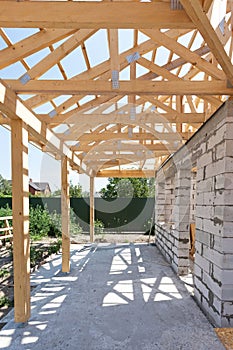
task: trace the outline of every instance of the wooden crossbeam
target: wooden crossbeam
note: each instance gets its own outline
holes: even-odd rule
[[[134,132],[133,131],[132,136],[129,137],[128,133],[124,132],[119,133],[109,132],[105,131],[107,132],[98,133],[92,132],[94,133],[86,133],[79,138],[79,141],[82,142],[104,141],[114,139],[119,139],[124,140],[128,139],[133,140],[179,140],[182,138],[183,140],[187,140],[191,135],[187,132],[183,133],[179,133],[157,132],[155,131],[156,134],[148,133],[146,132],[142,133]]]
[[[87,29],[81,29],[74,34],[67,40],[61,45],[57,47],[57,48],[27,71],[27,75],[32,79],[36,79],[56,64],[65,57],[76,48],[85,40],[89,38],[91,35],[95,33],[95,30]]]
[[[158,43],[163,46],[180,56],[182,58],[186,60],[186,62],[190,62],[192,65],[205,72],[214,78],[222,80],[226,78],[224,72],[223,72],[214,65],[209,62],[205,60],[204,60],[194,52],[191,51],[187,48],[172,38],[168,37],[165,33],[162,33],[158,30],[152,30],[148,29],[150,30],[143,30],[143,34],[144,33],[153,39],[155,43]]]
[[[69,148],[61,142],[61,140],[50,130],[46,129],[45,125],[29,110],[27,108],[24,103],[20,101],[12,90],[4,83],[0,81],[0,109],[5,115],[12,120],[22,120],[27,126],[29,134],[33,135],[39,142],[43,142],[47,147],[48,151],[51,151],[56,154],[63,155],[67,156],[69,160],[70,160],[79,168],[81,167],[79,159],[73,155]],[[81,171],[85,171],[84,167]]]
[[[117,90],[112,88],[111,82],[94,80],[96,81],[79,81],[78,84],[74,81],[48,80],[29,81],[26,85],[22,85],[20,81],[14,80],[6,80],[6,83],[17,93],[24,94],[39,93],[48,94],[55,93],[59,95],[74,94],[94,94],[113,95],[117,93],[123,95],[129,95],[133,94],[142,95],[184,95],[182,94],[191,95],[233,95],[233,88],[229,88],[226,81],[136,81],[119,81],[120,85]]]
[[[117,177],[126,178],[130,177],[143,178],[151,178],[155,176],[155,171],[153,170],[101,170],[97,172],[95,176],[98,177]]]
[[[75,30],[59,29],[53,30],[55,29],[43,29],[37,33],[18,42],[11,46],[1,50],[0,61],[0,69],[10,65],[30,55],[34,54],[34,53],[47,47],[60,40],[61,40],[75,32]]]
[[[103,143],[96,146],[95,145],[91,146],[81,144],[78,149],[78,151],[87,153],[91,151],[95,153],[89,154],[89,156],[93,155],[94,157],[97,156],[97,153],[102,151],[105,152],[117,151],[122,152],[120,151],[136,152],[137,150],[142,151],[169,151],[170,153],[176,151],[179,147],[169,143],[165,144],[159,143],[153,144],[149,144],[141,145],[140,143],[134,144],[124,143],[122,142],[119,148],[119,145],[114,143],[114,139],[113,142]]]
[[[184,11],[171,11],[169,3],[160,2],[144,3],[127,1],[123,2],[43,2],[22,2],[0,1],[0,26],[14,28],[81,28],[150,28],[188,28],[193,29],[195,26]]]

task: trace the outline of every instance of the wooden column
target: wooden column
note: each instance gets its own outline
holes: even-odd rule
[[[90,177],[90,242],[94,243],[94,177]]]
[[[61,203],[62,225],[62,272],[69,272],[70,270],[70,201],[69,194],[68,171],[68,161],[67,157],[63,157],[61,160],[61,180],[62,184],[61,189]]]
[[[30,248],[29,225],[29,198],[28,159],[28,132],[25,123],[18,119],[16,120],[12,120],[11,127],[12,172],[12,198],[13,220],[14,235],[13,242],[14,281],[14,302],[15,322],[26,322],[30,316]]]

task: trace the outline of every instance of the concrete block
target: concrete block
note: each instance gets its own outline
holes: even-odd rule
[[[213,191],[214,187],[214,182],[212,177],[207,179],[206,179],[202,181],[199,181],[197,187],[198,192],[209,192]]]
[[[213,268],[211,274],[213,275],[213,279],[214,278],[221,282],[222,285],[227,284],[232,284],[233,282],[233,268],[230,270],[226,270],[222,269],[215,265],[213,265]]]
[[[203,229],[203,219],[196,216],[195,220],[196,226],[196,230],[198,230],[202,231]]]
[[[211,233],[218,235],[222,235],[223,233],[223,223],[221,218],[216,217],[210,220],[210,219],[203,218],[203,231]]]
[[[202,243],[207,246],[210,246],[210,233],[197,229],[196,230],[196,241]]]
[[[233,237],[233,221],[224,221],[223,226],[223,236],[226,237]]]
[[[233,317],[233,301],[229,302],[224,302],[223,305],[223,316]]]
[[[208,219],[213,217],[213,210],[214,210],[213,206],[209,205],[201,205],[203,206],[198,205],[197,207],[196,205],[196,213],[197,217],[201,218],[205,218]]]
[[[220,126],[221,127],[216,130],[215,130],[213,134],[212,134],[207,142],[207,149],[208,151],[213,149],[217,144],[221,143],[224,138],[225,140],[227,127],[225,123],[224,125]]]
[[[202,168],[207,165],[211,163],[212,161],[212,150],[208,152],[202,154],[200,158],[199,158],[197,162],[197,166],[200,168]]]
[[[194,276],[199,277],[197,278],[202,279],[202,270],[198,265],[194,263]]]
[[[216,205],[233,205],[233,190],[222,190],[224,191],[219,191],[217,192],[215,198],[214,196],[214,200],[213,204]]]
[[[204,298],[203,297],[201,307],[208,316],[212,321],[212,323],[216,325],[217,326],[221,327],[221,316],[217,311],[217,310],[212,307],[209,306],[209,302],[208,299]]]
[[[226,155],[226,143],[224,140],[223,142],[217,145],[215,149],[215,154],[216,160],[218,160],[224,158]]]
[[[214,236],[214,242],[213,240],[214,245],[213,248],[221,253],[232,254],[233,254],[233,237],[223,237],[215,235]],[[233,266],[232,267],[233,269]]]
[[[208,260],[204,257],[197,253],[195,253],[195,264],[197,265],[203,270],[208,273],[209,273],[210,265],[210,261]]]
[[[194,280],[195,288],[197,288],[202,295],[206,298],[208,298],[209,293],[209,289],[206,286],[202,281],[202,280],[199,279],[195,277]]]
[[[206,170],[205,175],[206,173],[206,178],[212,178],[212,177],[225,172],[225,158],[221,159],[219,159],[219,160],[206,166]]]
[[[205,170],[204,165],[202,168],[199,164],[199,160],[197,160],[197,174],[196,181],[200,181],[200,180],[202,181],[205,177]]]

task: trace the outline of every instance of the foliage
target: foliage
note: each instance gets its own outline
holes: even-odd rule
[[[95,234],[103,234],[104,232],[104,224],[101,220],[97,219],[96,221],[95,219],[94,226],[94,230]]]
[[[48,246],[38,246],[38,245],[30,247],[30,263],[31,267],[34,267],[35,266],[52,254],[54,254],[58,253],[61,247],[62,243],[62,242],[59,238],[57,241],[53,243]]]
[[[108,180],[109,182],[106,187],[100,190],[101,197],[105,199],[112,198],[112,199],[117,198],[126,197],[124,198],[134,197],[143,198],[154,197],[154,178],[149,179],[145,178],[109,178]]]
[[[3,268],[1,269],[0,270],[0,278],[3,278],[9,275],[11,273],[7,270],[9,269]]]
[[[82,186],[80,184],[76,185],[73,185],[71,181],[70,183],[69,192],[70,197],[72,197],[81,198],[82,196]]]
[[[8,306],[13,306],[13,303],[8,297],[4,296],[0,298],[0,307],[6,306],[10,307]]]
[[[61,214],[58,214],[55,210],[50,214],[46,207],[44,210],[41,206],[37,205],[36,208],[30,208],[30,233],[33,239],[36,240],[40,239],[45,236],[53,237],[57,237],[61,236],[62,228],[61,218]],[[78,223],[75,214],[71,208],[70,213],[70,233],[73,234],[81,233],[82,229]]]
[[[12,210],[8,205],[7,203],[6,207],[1,207],[0,210],[0,217],[12,216]],[[4,227],[4,221],[0,220],[0,226],[1,228]],[[9,220],[9,225],[12,226],[12,220]]]
[[[82,196],[82,186],[80,184],[76,185],[73,185],[72,181],[70,181],[69,188],[69,195],[70,197],[81,198]],[[59,190],[54,191],[52,195],[54,196],[52,197],[60,197],[61,195],[61,189],[57,189]]]
[[[0,197],[11,197],[12,195],[12,186],[10,182],[9,184],[9,181],[3,178],[1,174],[0,176]]]
[[[59,232],[55,225],[54,224],[50,215],[46,207],[44,210],[39,204],[35,208],[31,207],[30,210],[30,224],[29,228],[30,230],[30,234],[34,239],[38,239],[44,236],[56,236]]]

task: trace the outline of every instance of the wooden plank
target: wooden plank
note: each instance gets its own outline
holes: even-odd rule
[[[43,29],[37,33],[10,46],[2,50],[1,49],[0,62],[0,69],[4,68],[28,56],[33,54],[37,51],[41,50],[58,41],[63,39],[68,36],[74,33],[74,30],[54,29]]]
[[[29,224],[29,203],[28,184],[29,180],[28,175],[28,132],[25,123],[21,120],[12,120],[11,130],[12,154],[12,205],[14,234],[13,255],[14,267],[14,302],[15,322],[26,322],[30,316],[30,247]]]
[[[90,176],[90,242],[94,243],[94,219],[95,221],[94,214],[94,209],[95,211],[94,204],[94,177],[92,176]]]
[[[221,66],[227,77],[233,86],[233,66],[230,58],[227,54],[219,38],[202,8],[199,0],[180,0],[180,1],[187,13],[195,24],[202,35],[207,44],[212,51],[213,54]]]
[[[139,178],[137,177],[144,178],[151,178],[155,176],[155,171],[153,170],[102,170],[97,172],[96,177],[118,177],[122,178],[133,177]]]
[[[190,136],[190,133],[186,132],[181,133],[175,132],[156,132],[156,130],[153,134],[148,132],[141,133],[137,132],[133,132],[131,137],[129,139],[128,132],[121,132],[119,133],[106,131],[104,132],[98,133],[92,132],[94,133],[85,133],[79,138],[79,142],[88,142],[110,140],[114,139],[129,140],[127,139],[134,140],[170,140],[168,141],[175,140],[173,141],[184,139],[182,140],[187,140],[192,134],[192,132]]]
[[[14,28],[80,28],[128,28],[186,28],[193,29],[195,26],[184,11],[171,11],[169,3],[160,2],[144,3],[127,1],[123,2],[62,2],[64,1],[56,2],[26,2],[0,1],[0,26]]]
[[[172,38],[171,38],[164,33],[162,33],[158,30],[143,30],[142,32],[147,35],[157,43],[165,47],[178,55],[182,58],[186,60],[186,62],[190,62],[192,65],[205,72],[214,78],[222,80],[225,79],[225,74],[219,69],[214,65],[207,61],[202,59],[201,57],[194,52],[193,52]],[[210,49],[212,48],[209,45]]]
[[[51,68],[52,67],[65,57],[76,48],[81,45],[84,40],[88,39],[91,35],[95,33],[96,30],[86,29],[81,29],[74,34],[67,40],[48,55],[36,64],[30,69],[27,72],[31,79],[36,79]]]
[[[68,170],[68,161],[67,157],[62,157],[61,162],[61,203],[62,225],[62,271],[65,272],[69,272],[70,270],[70,204],[69,193]]]
[[[53,93],[58,95],[75,94],[93,94],[114,95],[118,94],[123,95],[123,94],[130,95],[134,94],[139,95],[183,95],[184,93],[187,95],[233,95],[233,88],[229,88],[226,81],[146,81],[141,81],[137,80],[133,81],[119,81],[120,84],[119,89],[113,89],[110,81],[101,81],[97,80],[93,81],[79,81],[79,83],[71,80],[66,81],[58,80],[31,80],[26,85],[22,85],[18,80],[6,80],[6,82],[16,93],[25,94],[38,93],[49,94]]]
[[[62,145],[61,142],[51,130],[47,129],[45,124],[41,123],[41,121],[25,106],[23,102],[17,99],[15,92],[10,89],[6,84],[0,81],[0,111],[7,115],[11,120],[15,120],[20,119],[28,125],[28,129],[29,133],[35,137],[39,142],[43,141],[42,142],[46,145],[47,149],[60,155],[65,155],[74,163],[76,163],[77,167],[80,167],[80,162],[77,157],[73,157],[72,153],[66,145]],[[85,168],[81,170],[85,172]]]

